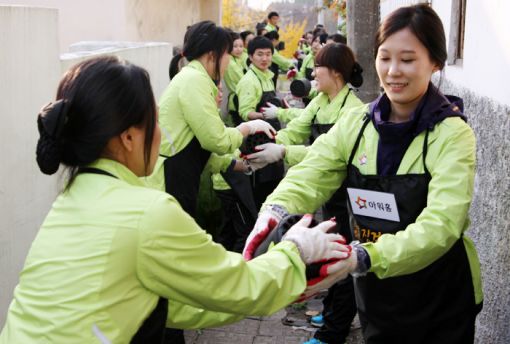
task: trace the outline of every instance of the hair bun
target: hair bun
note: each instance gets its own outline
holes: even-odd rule
[[[57,171],[62,157],[62,148],[60,144],[60,139],[65,124],[67,120],[67,115],[68,103],[62,100],[60,100],[53,103],[49,103],[42,109],[37,118],[38,130],[40,135],[36,149],[36,160],[41,171],[45,174],[51,175]]]
[[[351,74],[350,81],[349,81],[351,85],[357,88],[361,86],[363,83],[363,77],[362,75],[363,69],[359,63],[355,61]]]

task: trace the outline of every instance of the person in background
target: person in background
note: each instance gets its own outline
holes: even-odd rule
[[[248,63],[249,59],[247,51],[247,48],[250,41],[255,37],[254,33],[248,30],[241,32],[240,35],[243,41],[243,45],[244,47],[243,52],[241,58],[243,65],[244,72],[248,71]]]
[[[162,95],[159,106],[160,112],[160,121],[163,137],[160,152],[164,159],[165,190],[177,199],[185,211],[194,217],[195,213],[200,176],[206,164],[214,153],[220,156],[225,154],[232,153],[241,145],[243,138],[261,130],[271,137],[274,130],[266,121],[253,121],[241,123],[235,128],[227,128],[221,120],[216,99],[218,92],[217,86],[229,63],[232,40],[229,33],[208,20],[193,25],[186,34],[182,56],[178,55],[172,60],[172,64],[177,64],[182,57],[186,57],[190,62],[173,79]],[[224,159],[223,172],[231,165],[231,159]],[[238,164],[241,171],[244,164]]]
[[[250,248],[251,238],[260,238],[267,228],[277,224],[283,214],[312,212],[333,195],[343,182],[347,186],[349,221],[354,240],[352,255],[343,262],[354,277],[358,311],[366,343],[474,343],[476,317],[482,307],[483,296],[479,260],[472,240],[465,234],[470,224],[468,212],[472,200],[476,161],[475,137],[462,112],[462,99],[443,95],[431,81],[432,74],[444,68],[447,52],[443,26],[436,12],[426,3],[400,8],[389,14],[380,25],[375,42],[376,60],[375,65],[384,93],[367,107],[353,109],[341,118],[329,132],[316,140],[303,161],[289,170],[285,178],[267,199],[247,243]]]
[[[314,36],[312,40],[311,47],[311,54],[308,54],[303,61],[303,63],[296,76],[296,78],[300,79],[305,78],[311,81],[314,79],[312,75],[314,69],[315,63],[315,57],[322,47],[326,44],[327,38],[327,34],[319,33]]]
[[[333,43],[338,43],[347,44],[347,40],[346,37],[341,34],[337,33],[336,34],[328,35],[326,42],[326,44]]]
[[[282,241],[256,260],[247,263],[241,255],[227,251],[211,239],[180,206],[176,199],[164,192],[145,187],[140,177],[150,174],[157,158],[161,135],[158,125],[158,116],[148,71],[112,56],[105,56],[86,60],[72,67],[59,83],[56,100],[44,107],[37,119],[39,135],[36,152],[37,163],[44,174],[52,175],[63,165],[69,175],[64,189],[54,202],[31,246],[0,335],[0,344],[23,343],[146,343],[161,344],[169,342],[165,335],[165,324],[181,328],[202,328],[235,322],[247,315],[263,315],[272,313],[297,299],[306,287],[305,265],[317,260],[348,257],[348,246],[337,243],[343,239],[339,234],[325,234],[334,222],[328,221],[310,229],[311,216],[306,216],[288,231]],[[329,277],[336,279],[346,275],[343,271]]]
[[[232,50],[230,54],[230,61],[223,77],[223,80],[227,89],[229,93],[228,98],[228,108],[227,106],[229,112],[235,110],[235,105],[233,100],[235,95],[236,88],[239,81],[247,70],[244,70],[244,65],[242,60],[244,47],[243,42],[240,35],[235,32],[231,32],[231,37],[233,42],[233,46]],[[231,118],[227,123],[232,122]]]
[[[277,97],[272,79],[273,74],[269,69],[271,64],[274,47],[272,43],[265,37],[256,37],[250,43],[248,47],[248,52],[251,63],[249,70],[241,79],[237,86],[236,93],[238,97],[238,109],[239,121],[250,121],[258,119],[264,119],[263,115],[260,111],[268,102],[273,103],[282,104],[281,100]],[[253,189],[257,210],[267,196],[276,186],[283,176],[284,170],[283,162],[278,162],[267,166],[254,173],[252,177],[253,181]],[[273,128],[280,129],[281,125],[277,119],[267,120]]]
[[[278,23],[280,19],[279,15],[277,12],[273,11],[269,13],[267,19],[267,24],[264,28],[268,31],[267,32],[275,31],[279,31],[279,28]]]
[[[280,70],[286,72],[290,69],[294,69],[295,67],[294,62],[291,60],[286,58],[279,53],[277,49],[280,43],[279,39],[279,35],[277,31],[273,30],[268,32],[263,36],[270,40],[274,48],[274,51],[272,57],[272,63],[270,69],[274,74],[273,78],[273,82],[276,89],[278,76]]]

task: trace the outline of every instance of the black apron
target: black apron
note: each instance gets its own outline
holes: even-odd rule
[[[477,313],[469,264],[462,237],[443,256],[418,272],[402,276],[380,279],[373,273],[355,279],[356,299],[366,343],[464,343],[466,337],[459,328],[457,321],[468,314]],[[428,144],[428,128],[425,134],[423,149],[424,173],[386,176],[370,175],[363,175],[352,163],[364,131],[370,120],[367,116],[351,153],[348,164],[347,187],[389,193],[395,196],[400,222],[392,221],[354,214],[349,201],[348,207],[353,238],[362,242],[375,242],[383,233],[395,234],[413,223],[427,205],[428,187],[431,177],[425,163]]]
[[[314,70],[313,68],[307,68],[309,67],[305,68],[305,75],[306,79],[310,80],[310,81],[314,80],[314,76],[313,78],[312,74]]]
[[[152,343],[163,343],[168,310],[168,300],[159,296],[158,303],[154,309],[142,324],[129,343],[137,344]],[[106,171],[100,169],[89,167],[83,167],[78,170],[78,173],[87,173],[103,175],[118,178]]]
[[[193,137],[189,144],[183,150],[171,157],[162,155],[165,159],[164,164],[165,191],[176,198],[183,209],[191,216],[195,218],[196,214],[198,193],[200,184],[200,178],[206,164],[211,154],[211,152],[202,148],[197,138]]]

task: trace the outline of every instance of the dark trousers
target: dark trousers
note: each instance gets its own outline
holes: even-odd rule
[[[184,333],[183,335],[183,330],[170,328],[166,328],[165,331],[165,335],[164,344],[185,344]]]
[[[257,183],[253,189],[253,191],[255,202],[257,209],[260,209],[262,205],[266,199],[274,190],[277,186],[281,180],[282,179],[261,183]]]
[[[344,344],[349,333],[351,324],[357,312],[352,278],[349,276],[348,278],[335,284],[329,289],[326,297],[323,301],[324,308],[323,313],[324,321],[324,325],[315,333],[314,337],[328,344]]]
[[[235,252],[241,253],[244,247],[246,239],[254,226],[255,221],[250,213],[238,198],[232,190],[215,190],[216,193],[221,202],[223,215],[222,228],[218,238],[218,243],[222,244],[227,250]]]

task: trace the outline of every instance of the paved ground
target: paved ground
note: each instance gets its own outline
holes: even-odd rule
[[[312,337],[315,329],[308,324],[306,320],[306,311],[313,310],[320,311],[322,303],[320,299],[309,301],[306,308],[298,309],[290,307],[274,314],[268,317],[251,317],[235,324],[222,327],[197,331],[185,331],[186,344],[245,344],[300,344]],[[350,335],[345,344],[363,344],[359,323],[356,318],[352,326]],[[289,326],[283,325],[282,321],[285,317],[287,321],[293,322],[296,326]]]

